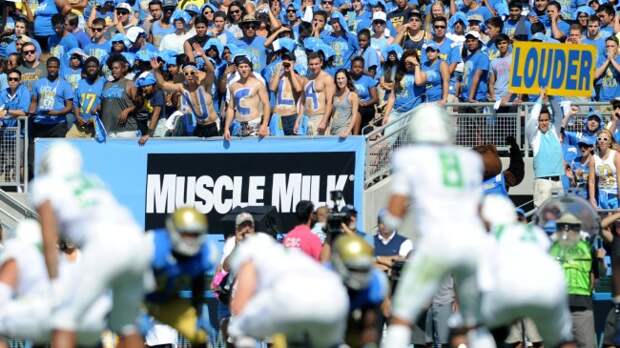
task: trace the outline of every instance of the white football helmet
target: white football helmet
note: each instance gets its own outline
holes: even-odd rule
[[[517,220],[516,208],[510,199],[504,195],[496,194],[490,194],[484,196],[482,203],[481,214],[482,219],[491,226],[495,226],[515,223]]]
[[[57,175],[70,175],[79,173],[82,168],[82,160],[80,152],[72,145],[65,141],[57,141],[52,144],[42,157],[40,164],[40,174]]]
[[[454,143],[454,128],[451,123],[450,116],[444,108],[435,103],[425,103],[420,106],[416,107],[409,121],[408,126],[409,138],[411,142],[418,143],[422,142],[446,144]]]

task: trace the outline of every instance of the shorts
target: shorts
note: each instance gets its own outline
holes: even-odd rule
[[[599,190],[598,195],[598,204],[599,208],[604,209],[617,209],[619,206],[618,197],[617,193],[613,193],[602,190]]]
[[[318,128],[322,119],[323,115],[304,115],[308,120],[307,135],[309,136],[313,136],[322,135],[325,133],[323,132],[319,132]]]
[[[512,344],[522,342],[523,336],[525,330],[525,337],[528,342],[537,343],[543,341],[533,321],[528,318],[526,318],[511,325],[508,336],[505,341],[505,343]]]
[[[95,135],[95,131],[94,127],[90,125],[83,126],[77,125],[79,124],[74,123],[70,128],[64,137],[69,138],[93,138]]]
[[[540,178],[535,178],[534,183],[533,202],[535,207],[542,205],[544,201],[551,197],[554,192],[563,192],[563,186],[561,180],[555,181],[550,179]]]
[[[257,135],[261,125],[261,116],[254,119],[246,122],[242,122],[236,121],[232,127],[232,132],[230,133],[234,136],[246,137],[247,136],[255,136]]]

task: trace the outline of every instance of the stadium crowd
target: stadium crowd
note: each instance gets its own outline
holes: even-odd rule
[[[334,1],[206,2],[202,0],[98,1],[54,0],[36,1],[6,0],[3,9],[3,28],[0,44],[0,114],[4,128],[15,124],[15,117],[28,116],[32,125],[31,137],[92,137],[99,133],[114,137],[138,137],[142,145],[152,136],[177,135],[215,136],[278,135],[359,134],[369,123],[384,124],[411,111],[417,105],[424,102],[460,102],[473,104],[461,111],[475,111],[474,103],[498,100],[497,110],[512,102],[528,101],[528,96],[508,92],[512,42],[519,40],[594,45],[597,51],[595,88],[591,100],[608,101],[617,96],[620,71],[617,34],[620,29],[615,3],[602,0],[585,1],[480,1],[476,0],[423,2],[402,0]]]
[[[538,207],[557,190],[572,190],[596,208],[618,210],[619,131],[615,125],[620,117],[620,62],[619,51],[620,21],[615,0],[536,0],[531,3],[515,0],[458,0],[429,2],[369,0],[248,1],[156,0],[147,1],[79,0],[3,0],[0,45],[0,132],[16,125],[17,118],[26,116],[31,124],[29,138],[134,138],[143,146],[151,137],[174,136],[225,137],[283,135],[362,135],[366,127],[407,119],[422,103],[463,103],[458,112],[479,113],[481,102],[495,102],[495,110],[513,110],[515,102],[536,101],[526,124],[526,135],[534,155],[534,204]],[[349,210],[343,229],[351,239],[340,242],[327,240],[320,226],[326,224],[326,209],[304,202],[297,206],[298,226],[285,237],[282,245],[301,249],[316,260],[331,261],[341,280],[305,259],[289,258],[268,241],[250,238],[256,246],[273,251],[273,260],[263,261],[239,243],[255,233],[253,217],[240,214],[219,262],[206,258],[214,255],[190,242],[187,246],[172,231],[188,234],[206,232],[206,222],[187,212],[198,225],[190,228],[180,216],[162,231],[152,233],[154,254],[130,254],[143,246],[136,236],[126,250],[117,250],[114,241],[98,236],[101,247],[86,257],[120,255],[101,289],[111,286],[130,297],[112,301],[123,325],[140,301],[138,277],[147,267],[156,272],[189,272],[195,294],[206,289],[203,273],[213,265],[218,271],[213,285],[221,299],[230,295],[225,276],[232,269],[238,278],[272,276],[262,268],[277,262],[326,281],[306,303],[283,303],[308,315],[315,310],[323,325],[311,328],[320,333],[337,331],[348,315],[347,341],[351,346],[380,341],[382,324],[394,315],[384,274],[365,271],[361,281],[347,258],[375,266],[389,275],[393,291],[407,256],[420,245],[396,233],[393,213],[379,213],[377,234],[364,241],[354,238],[356,212]],[[518,40],[593,45],[597,51],[594,88],[591,98],[551,98],[541,91],[540,95],[517,95],[508,91],[513,42]],[[566,270],[573,333],[551,338],[560,341],[574,337],[579,347],[594,347],[593,278],[601,273],[604,249],[585,237],[580,245],[578,261],[562,259],[560,247],[550,252]],[[414,318],[400,310],[403,322],[420,319],[410,338],[417,344],[448,345],[448,317],[460,307],[454,289],[468,279],[456,269],[446,269],[426,304],[399,302],[397,308],[417,307],[428,314]],[[149,313],[172,326],[194,342],[204,343],[212,326],[199,299],[179,306],[173,290],[163,287],[145,297]],[[246,312],[251,288],[240,286],[229,308],[238,320],[229,326],[237,340],[278,327],[277,320],[262,322]],[[509,139],[511,166],[506,171],[484,172],[484,190],[505,195],[523,179],[523,163],[516,139]],[[603,230],[607,249],[612,250],[615,312],[611,311],[604,343],[612,346],[620,341],[614,331],[620,317],[620,267],[615,263],[620,245],[614,231]],[[100,293],[80,295],[81,304],[73,313],[54,313],[55,343],[67,347],[67,331],[97,331],[102,326],[82,327],[74,321]],[[566,130],[581,109],[569,104],[591,100],[611,103],[612,117],[608,125],[598,111],[587,114],[582,133]],[[536,333],[532,319],[512,326],[505,341],[516,346],[531,342],[540,345],[546,332]],[[85,191],[98,187],[92,180],[79,180],[69,183],[48,182],[34,203],[43,212],[51,213],[48,200],[55,201],[53,188],[76,185]],[[307,279],[291,278],[283,297],[316,285]],[[57,275],[58,270],[49,266],[49,248],[44,261],[36,256],[38,276]],[[348,296],[351,308],[325,307],[324,297]],[[238,246],[243,257],[258,260],[250,272],[246,263],[227,259]],[[170,257],[206,257],[176,269]],[[573,228],[581,223],[568,216],[557,223]],[[131,236],[137,233],[133,221],[122,220]],[[135,287],[133,292],[119,287],[120,278]],[[615,214],[603,221],[603,227],[614,226]],[[53,223],[41,221],[45,237]],[[0,286],[0,295],[20,292]],[[51,306],[36,313],[44,317],[53,312]],[[279,319],[286,321],[296,314],[284,311]],[[497,151],[489,146],[475,149],[480,153]],[[99,281],[96,273],[82,282]],[[112,198],[105,203],[117,210]],[[125,327],[111,327],[121,333]],[[320,334],[308,332],[315,340]]]

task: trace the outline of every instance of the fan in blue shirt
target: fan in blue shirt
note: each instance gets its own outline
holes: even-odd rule
[[[598,95],[598,101],[608,101],[613,99],[620,94],[620,58],[617,53],[618,47],[618,39],[614,36],[606,38],[606,55],[602,54],[598,56],[597,68],[595,74],[596,79],[600,81],[601,86]]]
[[[356,36],[349,33],[347,30],[346,22],[343,16],[338,12],[334,12],[330,18],[330,23],[332,27],[332,32],[330,33],[323,31],[321,35],[322,40],[334,50],[335,54],[333,64],[334,69],[344,68],[349,69],[351,64],[351,59],[359,47]]]
[[[71,111],[73,104],[73,92],[69,83],[59,77],[60,62],[58,58],[54,57],[50,57],[47,62],[47,76],[36,81],[33,86],[32,91],[32,101],[35,107],[35,113],[34,124],[40,124],[53,125],[66,122],[66,115]]]
[[[488,75],[490,64],[489,58],[485,53],[481,51],[480,33],[476,32],[468,32],[466,35],[466,44],[469,54],[464,59],[463,82],[461,96],[461,101],[468,102],[474,102],[486,101],[488,90]]]
[[[65,27],[65,17],[61,14],[56,14],[52,16],[52,22],[55,34],[49,37],[48,42],[48,46],[52,55],[53,56],[59,58],[62,63],[65,59],[65,54],[74,48],[79,48],[79,44],[77,38],[73,34],[68,32]]]
[[[12,70],[8,72],[8,87],[0,91],[0,128],[7,127],[15,127],[17,123],[16,117],[26,116],[26,110],[28,110],[31,100],[31,95],[26,86],[21,84],[21,73],[17,70]]]

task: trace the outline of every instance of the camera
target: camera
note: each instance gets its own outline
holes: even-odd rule
[[[344,204],[343,191],[330,191],[330,199],[333,203],[333,207],[329,211],[326,224],[324,230],[330,243],[340,234],[343,233],[342,228],[342,223],[347,223],[349,219],[349,215],[343,211]]]
[[[286,68],[290,68],[291,66],[290,62],[285,61],[281,64]]]

